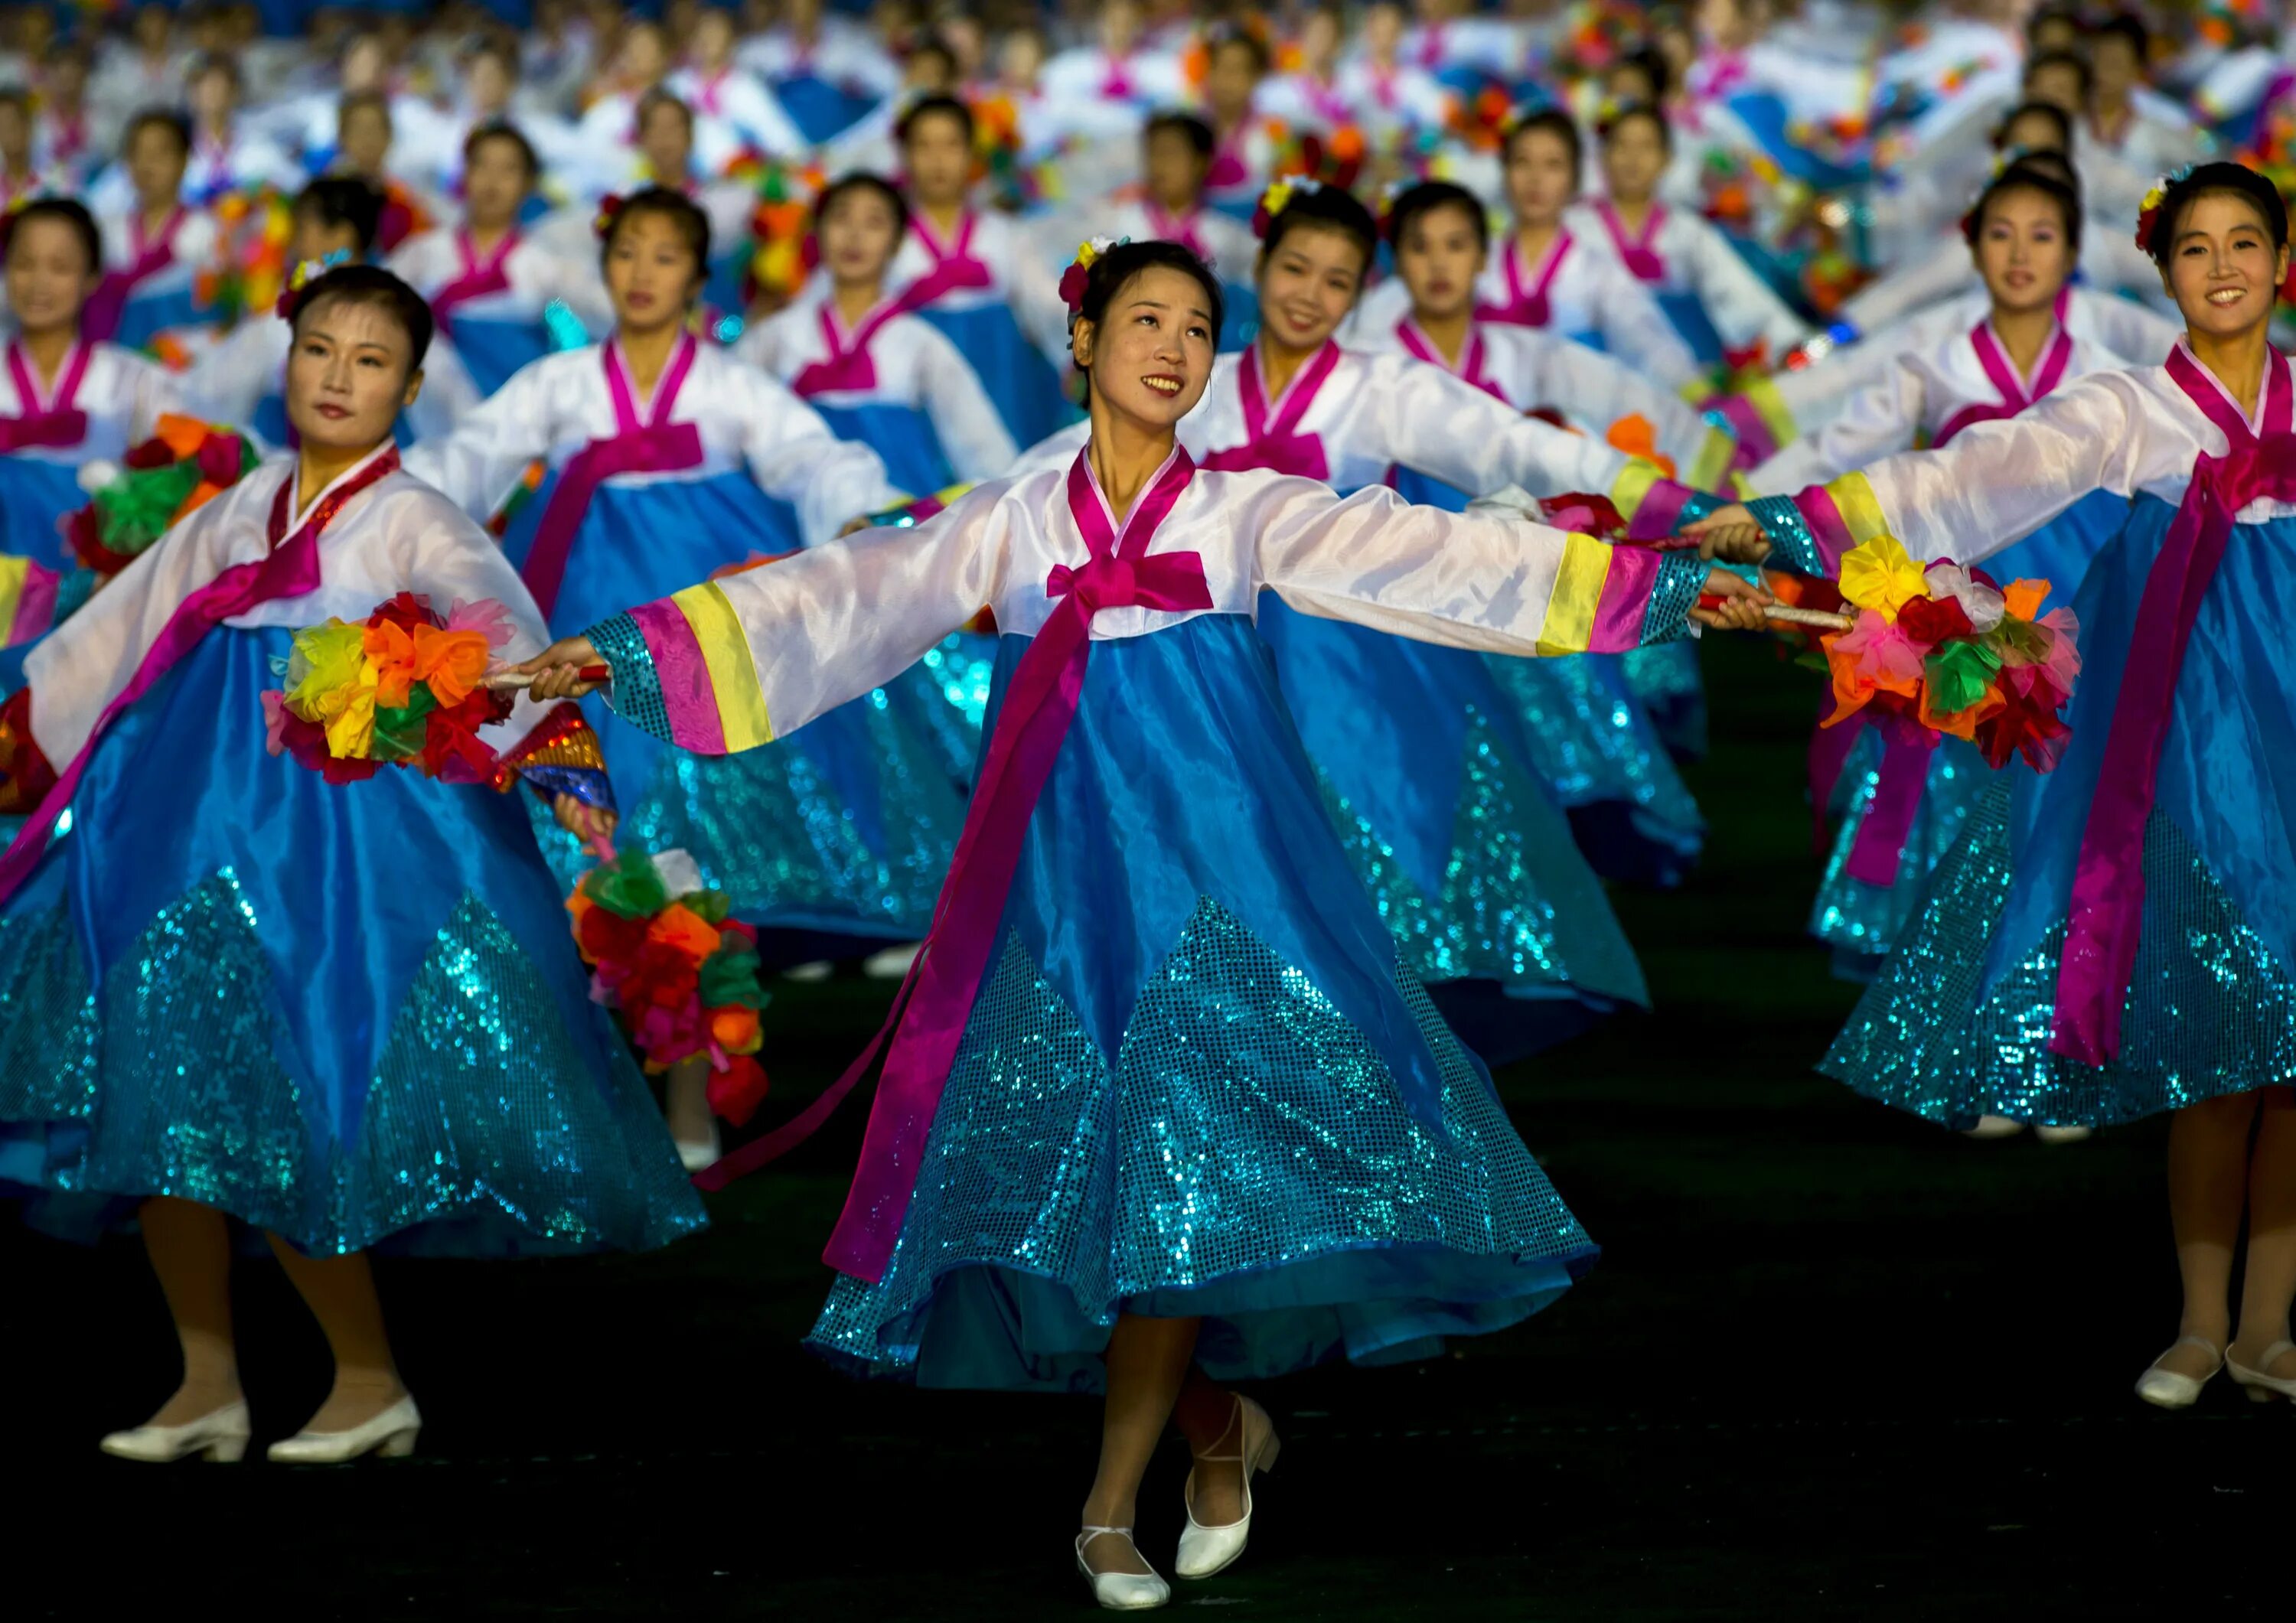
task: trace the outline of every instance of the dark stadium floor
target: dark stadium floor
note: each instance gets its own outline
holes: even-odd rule
[[[1442,1362],[1393,1371],[1324,1370],[1262,1391],[1289,1440],[1245,1562],[1175,1601],[1241,1619],[1667,1619],[2290,1618],[2296,1408],[2251,1408],[2221,1381],[2183,1416],[2143,1408],[2128,1385],[2175,1331],[2157,1122],[2067,1147],[1969,1143],[1857,1101],[1807,1070],[1851,1001],[1800,929],[1816,873],[1798,795],[1811,679],[1742,640],[1708,651],[1718,755],[1693,776],[1715,827],[1704,870],[1684,892],[1620,898],[1661,1012],[1604,1027],[1498,1076],[1521,1131],[1606,1250],[1598,1269],[1554,1309]],[[124,1465],[98,1456],[95,1437],[144,1415],[173,1378],[162,1306],[133,1242],[79,1251],[0,1224],[11,1498],[0,1617],[676,1617],[1079,1619],[1093,1615],[1065,1548],[1090,1471],[1094,1411],[1085,1400],[941,1395],[849,1383],[797,1350],[828,1278],[816,1259],[860,1137],[857,1106],[795,1157],[712,1201],[715,1231],[661,1256],[517,1265],[382,1264],[405,1371],[429,1418],[419,1459],[329,1471]],[[320,1343],[274,1265],[243,1263],[237,1282],[258,1441],[289,1431],[319,1397]],[[875,1026],[889,988],[848,978],[779,992],[768,1019],[776,1119],[824,1084]],[[1175,1444],[1149,1477],[1143,1545],[1168,1564],[1185,1460]]]

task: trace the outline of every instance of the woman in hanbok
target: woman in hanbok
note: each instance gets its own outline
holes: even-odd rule
[[[1110,199],[1070,208],[1060,217],[1059,227],[1071,248],[1076,238],[1103,234],[1136,241],[1161,240],[1180,242],[1212,266],[1222,280],[1227,316],[1220,344],[1223,352],[1242,348],[1258,329],[1259,315],[1253,281],[1258,246],[1248,224],[1208,205],[1207,187],[1219,149],[1211,124],[1192,113],[1169,111],[1152,115],[1140,132],[1141,184]],[[1036,234],[1043,242],[1051,233],[1040,227]]]
[[[810,405],[839,438],[863,442],[877,453],[893,486],[926,498],[1001,475],[1012,468],[1018,452],[971,364],[951,340],[886,293],[886,273],[908,225],[906,204],[890,183],[874,175],[847,175],[824,189],[814,208],[814,234],[821,273],[797,303],[749,330],[735,348],[736,357],[761,366]],[[970,783],[996,652],[993,636],[956,631],[888,690],[938,750],[953,783]]]
[[[442,227],[413,238],[390,258],[389,267],[426,296],[441,332],[451,337],[481,396],[490,394],[520,368],[565,344],[551,330],[553,304],[593,334],[609,328],[612,312],[594,266],[526,237],[520,225],[539,175],[535,150],[514,127],[502,123],[475,129],[463,144],[463,220],[460,227]]]
[[[181,381],[187,409],[206,422],[242,429],[269,451],[292,448],[291,427],[285,410],[285,379],[291,345],[284,324],[250,318],[198,356]],[[325,265],[367,262],[373,251],[382,206],[382,197],[363,179],[324,176],[305,186],[292,203],[290,251],[296,262]],[[396,431],[401,447],[448,432],[482,398],[450,340],[441,336],[430,345],[425,369],[426,384],[403,414]]]
[[[2128,499],[2125,526],[2093,562],[2077,602],[2083,667],[2059,764],[2046,775],[2013,765],[1983,800],[1822,1068],[1865,1094],[1948,1124],[1987,1115],[2097,1127],[2170,1111],[2168,1185],[2185,1304],[2177,1340],[2140,1379],[2137,1395],[2162,1407],[2187,1406],[2221,1367],[2257,1399],[2296,1396],[2288,1314],[2296,1286],[2296,831],[2281,785],[2295,727],[2286,629],[2296,614],[2296,376],[2267,337],[2277,291],[2289,272],[2286,207],[2271,182],[2240,166],[2211,163],[2163,184],[2138,228],[2188,326],[2166,365],[2090,373],[2007,421],[1972,427],[1943,448],[1889,457],[1824,486],[1715,514],[1706,544],[1737,556],[1750,541],[1811,572],[1832,573],[1845,548],[1887,532],[1919,560],[1978,565],[2100,490]],[[2235,1322],[2230,1295],[2245,1213],[2246,1266]]]
[[[86,315],[87,335],[137,350],[201,341],[218,319],[217,312],[203,307],[198,294],[199,277],[217,266],[220,233],[210,212],[180,201],[191,139],[188,121],[168,111],[146,111],[131,120],[120,142],[121,159],[133,186],[132,201],[124,209],[97,217],[106,254],[103,279]]]
[[[59,528],[62,518],[86,504],[79,471],[90,462],[117,461],[129,447],[151,436],[161,414],[176,408],[178,381],[156,363],[111,342],[92,341],[83,332],[83,315],[99,284],[102,261],[98,231],[88,211],[76,201],[43,197],[0,220],[0,243],[12,330],[6,338],[0,384],[0,549],[53,570],[70,570],[77,562]]]
[[[1573,233],[1603,241],[1628,272],[1651,293],[1700,361],[1708,366],[1783,357],[1808,332],[1808,326],[1759,275],[1718,229],[1693,211],[1668,206],[1657,193],[1673,155],[1673,134],[1663,114],[1652,106],[1635,105],[1608,112],[1596,126],[1605,195],[1576,206],[1565,216]]]
[[[1680,399],[1636,375],[1617,359],[1538,329],[1484,322],[1474,315],[1474,286],[1488,258],[1488,217],[1473,195],[1447,182],[1427,182],[1399,194],[1390,206],[1384,229],[1412,310],[1380,344],[1438,366],[1521,412],[1554,415],[1595,439],[1626,439],[1679,470],[1693,489],[1720,486],[1735,452],[1734,442]],[[1535,766],[1552,796],[1570,813],[1576,834],[1598,869],[1617,876],[1663,881],[1679,875],[1702,843],[1702,820],[1650,717],[1628,683],[1620,655],[1528,660],[1496,656],[1485,663],[1520,715]],[[1474,494],[1411,468],[1398,468],[1389,481],[1408,499],[1461,510]]]
[[[1035,259],[1023,254],[1021,234],[1008,216],[974,211],[969,203],[974,161],[974,118],[964,102],[949,96],[928,96],[914,103],[900,119],[897,131],[909,195],[910,228],[890,271],[890,283],[914,311],[951,338],[979,372],[1016,444],[1030,446],[1076,418],[1044,348],[1054,337],[1045,330],[1057,322],[1057,299]]]
[[[2046,168],[2011,167],[1988,186],[1964,222],[1964,234],[1990,299],[1986,316],[1910,355],[1853,398],[1843,414],[1818,434],[1789,446],[1748,475],[1748,487],[1762,495],[1790,495],[1916,447],[1941,447],[1977,423],[2007,419],[2076,379],[2128,363],[2067,329],[2057,317],[2058,299],[2075,267],[2082,223],[2079,200],[2066,182]],[[1837,973],[1869,980],[1918,906],[1928,873],[1957,840],[1971,809],[1995,775],[1972,743],[1911,734],[1890,738],[1859,724],[1820,730],[1812,749],[1827,783],[1847,769],[1857,786],[1822,883],[1809,928],[1833,950]],[[2091,560],[2127,520],[2126,500],[2099,491],[1987,564],[1996,579],[2045,578],[2067,600],[2077,592]]]
[[[33,1221],[82,1233],[133,1216],[165,1295],[182,1349],[183,1381],[146,1423],[103,1439],[104,1452],[135,1461],[239,1460],[250,1439],[229,1305],[233,1220],[261,1231],[325,1335],[335,1369],[330,1395],[272,1460],[319,1463],[412,1451],[422,1418],[398,1372],[366,1256],[375,1249],[467,1258],[656,1248],[705,1225],[644,1085],[568,939],[561,889],[539,857],[524,808],[494,787],[388,769],[365,783],[332,784],[267,742],[266,704],[298,627],[365,617],[402,590],[450,605],[498,602],[511,656],[542,645],[542,619],[495,545],[449,503],[399,470],[390,425],[420,381],[429,318],[419,297],[383,272],[349,266],[312,283],[296,310],[290,396],[299,453],[258,468],[176,528],[31,654],[24,687],[0,711],[0,793],[31,817],[0,861],[0,975],[12,1012],[0,1057],[0,1169]],[[587,834],[612,825],[594,740],[573,707],[526,701],[479,736],[500,758],[498,787],[532,793]]]
[[[1264,588],[1321,612],[1463,646],[1532,653],[1679,635],[1685,615],[1744,624],[1750,595],[1711,615],[1691,607],[1714,581],[1691,555],[1619,549],[1498,512],[1459,516],[1273,471],[1201,470],[1175,433],[1211,379],[1221,296],[1212,273],[1177,244],[1115,245],[1074,272],[1076,357],[1089,380],[1091,439],[1069,463],[980,487],[914,532],[876,531],[608,618],[533,662],[543,693],[574,693],[581,663],[607,663],[615,702],[684,748],[723,752],[792,730],[893,676],[987,601],[1004,635],[996,722],[964,843],[896,1035],[854,1191],[828,1255],[841,1273],[809,1344],[840,1363],[931,1385],[1107,1392],[1101,1454],[1073,1559],[1105,1607],[1161,1606],[1170,1590],[1131,1541],[1139,1480],[1174,1419],[1194,1453],[1177,1572],[1206,1578],[1242,1555],[1254,1514],[1250,1481],[1277,1449],[1266,1412],[1219,1385],[1344,1357],[1372,1363],[1432,1354],[1447,1338],[1513,1324],[1556,1298],[1594,1250],[1499,1110],[1487,1075],[1431,1012],[1325,818],[1317,780],[1250,621]]]
[[[504,543],[545,616],[561,627],[584,625],[627,600],[832,539],[846,522],[896,499],[879,457],[863,442],[837,439],[819,414],[765,371],[693,337],[688,326],[708,250],[708,222],[681,193],[657,188],[636,193],[602,218],[601,266],[618,318],[607,342],[552,355],[526,367],[443,439],[417,446],[407,465],[476,518],[496,514],[539,462],[548,472],[507,529]],[[665,750],[644,730],[600,715],[627,837],[654,850],[685,848],[744,921],[781,932],[816,932],[880,947],[920,939],[953,845],[962,807],[941,759],[894,708],[864,701],[838,712],[815,736],[737,759],[707,762]],[[589,864],[570,840],[553,840],[549,852],[570,879]]]

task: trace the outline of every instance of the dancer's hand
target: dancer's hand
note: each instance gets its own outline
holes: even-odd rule
[[[1760,564],[1772,550],[1769,537],[1747,507],[1736,503],[1714,510],[1710,515],[1684,528],[1681,535],[1697,540],[1702,558],[1742,564]]]
[[[1776,602],[1773,595],[1726,570],[1710,570],[1702,595],[1723,600],[1716,606],[1693,608],[1689,616],[1693,622],[1709,628],[1749,631],[1765,628],[1767,609]]]
[[[581,698],[603,684],[582,679],[582,668],[603,663],[593,643],[586,637],[574,636],[559,640],[536,657],[507,668],[535,677],[528,694],[537,701]]]
[[[560,792],[554,797],[553,807],[554,815],[560,825],[594,850],[611,854],[613,835],[618,824],[617,814],[611,809],[593,806],[569,793]]]
[[[839,539],[872,528],[872,521],[867,514],[857,516],[848,521],[838,533]]]

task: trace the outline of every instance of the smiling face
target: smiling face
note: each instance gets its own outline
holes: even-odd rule
[[[1578,176],[1570,145],[1554,130],[1536,128],[1519,134],[1507,144],[1505,176],[1509,201],[1519,226],[1552,227],[1576,194]]]
[[[619,225],[604,258],[604,279],[620,325],[630,332],[650,332],[681,320],[700,288],[702,272],[686,239],[666,215],[650,209],[625,218]]]
[[[1600,160],[1607,189],[1612,197],[1636,205],[1650,200],[1669,161],[1666,147],[1656,125],[1647,117],[1621,118],[1603,143]]]
[[[1072,340],[1077,361],[1089,374],[1094,404],[1148,430],[1170,430],[1201,399],[1213,364],[1216,337],[1205,290],[1193,275],[1167,266],[1151,266],[1115,291],[1098,323],[1078,321]]]
[[[1352,308],[1367,269],[1364,249],[1350,234],[1319,223],[1294,226],[1283,233],[1273,250],[1264,254],[1257,283],[1264,329],[1279,343],[1295,351],[1316,349],[1332,335]]]
[[[86,244],[79,234],[62,219],[37,217],[19,221],[9,237],[4,279],[9,306],[17,323],[26,332],[48,332],[76,328],[82,308],[95,286],[98,268],[89,263]]]
[[[409,339],[403,328],[381,306],[332,298],[301,314],[286,372],[286,414],[305,445],[341,452],[361,452],[388,440],[399,411],[413,403],[420,389],[420,374],[411,371]]]
[[[1404,233],[1396,255],[1397,269],[1410,293],[1415,316],[1423,321],[1452,319],[1472,307],[1476,283],[1484,267],[1488,253],[1465,206],[1448,203],[1414,217]]]
[[[2052,305],[2073,269],[2075,250],[2058,201],[2038,190],[2015,188],[1997,193],[1987,202],[1974,251],[1975,262],[1997,312],[2021,315]]]
[[[2184,209],[2163,273],[2163,282],[2192,332],[2223,340],[2238,336],[2269,322],[2278,289],[2290,271],[2288,249],[2274,242],[2255,204],[2236,193],[2203,193]]]
[[[891,202],[873,186],[856,186],[839,193],[820,220],[817,233],[822,262],[835,281],[847,284],[879,283],[900,242],[901,227]]]

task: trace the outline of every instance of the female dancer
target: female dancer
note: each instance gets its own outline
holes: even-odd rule
[[[493,542],[433,491],[400,472],[390,428],[420,385],[430,319],[420,298],[385,272],[349,266],[314,281],[296,308],[288,395],[299,451],[258,468],[190,518],[32,653],[24,688],[0,712],[0,761],[9,809],[34,813],[0,863],[0,968],[12,1011],[0,1062],[0,1176],[35,1193],[40,1218],[135,1217],[175,1322],[183,1382],[145,1424],[104,1438],[104,1451],[129,1460],[239,1459],[249,1440],[229,1306],[230,1219],[260,1228],[326,1335],[336,1374],[324,1406],[269,1457],[309,1463],[410,1451],[422,1420],[397,1369],[365,1253],[378,1248],[462,1256],[655,1248],[704,1225],[640,1078],[568,943],[560,889],[541,860],[522,809],[491,789],[390,770],[347,791],[267,748],[265,697],[299,626],[366,615],[397,592],[504,606],[512,653],[541,645],[542,619]],[[481,737],[570,825],[594,834],[612,824],[594,741],[572,709],[526,702]],[[70,837],[42,851],[68,808]]]
[[[832,539],[848,518],[886,506],[894,497],[878,458],[865,444],[836,439],[820,416],[766,373],[693,337],[687,327],[708,259],[708,221],[682,193],[653,187],[602,217],[601,266],[618,324],[606,343],[549,356],[522,370],[444,439],[418,446],[407,465],[474,516],[495,513],[537,461],[552,470],[504,540],[545,613],[560,626],[585,625],[614,605],[697,577]],[[864,702],[837,715],[815,737],[734,761],[702,762],[668,753],[639,728],[601,717],[627,835],[653,849],[686,848],[745,921],[779,930],[822,932],[882,944],[921,938],[961,819],[961,803],[940,761],[896,712]],[[548,848],[569,878],[588,864],[570,840]]]
[[[1449,183],[1430,181],[1400,194],[1390,207],[1385,233],[1413,307],[1386,342],[1455,374],[1521,411],[1564,412],[1574,427],[1600,438],[1636,416],[1654,431],[1655,452],[1684,471],[1694,488],[1718,485],[1736,452],[1734,441],[1677,398],[1644,381],[1615,358],[1535,328],[1482,322],[1473,315],[1473,287],[1488,259],[1488,217],[1473,195]],[[1571,815],[1575,832],[1599,871],[1646,879],[1672,878],[1699,849],[1702,824],[1697,808],[1615,656],[1533,660],[1493,656],[1485,662],[1521,717],[1534,762],[1548,791]],[[1461,510],[1473,493],[1401,467],[1390,480],[1407,499]]]
[[[1974,424],[2010,418],[2063,384],[2127,363],[2064,329],[2057,318],[2058,299],[2075,267],[2082,223],[2079,200],[2067,182],[2046,168],[2012,167],[1988,184],[1963,224],[1965,240],[1990,297],[1987,317],[1920,353],[1902,357],[1891,374],[1868,386],[1828,429],[1789,447],[1749,475],[1748,485],[1765,495],[1788,495],[1922,444],[1940,447]],[[1833,949],[1837,973],[1869,980],[1918,905],[1929,872],[1957,840],[1968,813],[1994,775],[1973,744],[1927,736],[1893,738],[1885,750],[1871,729],[1852,725],[1821,731],[1812,748],[1832,778],[1848,763],[1858,783],[1822,881],[1810,930]],[[1993,560],[1988,570],[1998,579],[2046,578],[2070,599],[2096,553],[2126,519],[2126,501],[2100,491]]]
[[[1801,340],[1808,326],[1760,277],[1718,229],[1694,212],[1667,207],[1658,193],[1673,155],[1673,135],[1664,115],[1652,105],[1632,105],[1609,112],[1595,125],[1606,195],[1574,208],[1566,217],[1573,232],[1603,241],[1633,277],[1649,291],[1701,363],[1714,367],[1733,353],[1782,357]]]
[[[2276,291],[2289,271],[2286,208],[2271,182],[2240,166],[2210,163],[2166,183],[2139,229],[2187,326],[2166,365],[2098,373],[2058,390],[2013,421],[1972,428],[1943,449],[1890,457],[1829,485],[1715,514],[1705,544],[1737,553],[1761,530],[1797,566],[1828,572],[1845,546],[1886,530],[1919,558],[1979,561],[2101,489],[2130,498],[2125,528],[2092,565],[2079,602],[2085,665],[2063,758],[2047,776],[2014,766],[1972,814],[1961,843],[1936,872],[1924,906],[1826,1058],[1824,1069],[1859,1091],[1939,1121],[1990,1114],[2098,1126],[2170,1110],[2169,1194],[2185,1299],[2178,1339],[2138,1382],[2146,1402],[2184,1407],[2223,1365],[2255,1397],[2296,1396],[2296,1357],[2287,1318],[2296,1287],[2296,1090],[2290,1089],[2296,832],[2274,786],[2291,718],[2283,656],[2296,561],[2296,377],[2267,338]],[[2247,1254],[2236,1327],[2231,1312],[2232,1263],[2246,1217]]]
[[[1399,1359],[1520,1320],[1556,1297],[1593,1250],[1496,1107],[1484,1073],[1429,1010],[1325,820],[1317,781],[1250,622],[1263,587],[1327,613],[1459,644],[1520,652],[1674,635],[1707,578],[1693,557],[1605,547],[1505,515],[1449,515],[1372,488],[1343,500],[1309,479],[1198,468],[1175,430],[1207,389],[1222,312],[1214,274],[1177,244],[1142,242],[1102,252],[1081,278],[1073,350],[1088,380],[1091,439],[1070,463],[982,486],[915,532],[868,534],[611,618],[531,662],[545,693],[574,693],[580,663],[608,662],[617,702],[685,747],[721,750],[808,719],[893,675],[988,600],[1005,634],[996,727],[966,833],[876,1107],[856,1191],[830,1250],[840,1277],[810,1342],[840,1361],[935,1385],[1106,1389],[1100,1469],[1086,1502],[1074,1559],[1104,1606],[1160,1606],[1169,1590],[1130,1541],[1138,1481],[1170,1418],[1195,1453],[1178,1572],[1207,1578],[1242,1554],[1251,1526],[1250,1476],[1276,1449],[1266,1413],[1214,1383],[1282,1373],[1333,1357]],[[696,626],[734,629],[702,661]],[[1750,623],[1743,596],[1709,623]],[[1556,587],[1584,567],[1587,594]]]
[[[556,348],[545,316],[554,300],[587,330],[603,332],[612,314],[594,266],[528,240],[519,225],[539,175],[537,155],[525,136],[508,124],[480,126],[465,139],[463,148],[463,222],[459,228],[443,228],[416,235],[390,258],[389,267],[425,294],[441,332],[451,336],[481,395],[490,395],[520,368]]]
[[[209,211],[179,201],[192,144],[189,123],[176,112],[154,110],[137,114],[121,139],[122,158],[134,191],[128,206],[98,219],[106,250],[104,279],[87,311],[87,335],[140,350],[211,327],[217,317],[197,299],[196,280],[217,258],[218,228]]]
[[[890,271],[890,283],[913,310],[954,341],[977,369],[1016,445],[1031,446],[1076,417],[1044,352],[1058,325],[1056,297],[1020,250],[1019,236],[1008,216],[973,212],[967,204],[974,161],[974,120],[964,102],[936,94],[915,102],[898,120],[897,136],[909,189],[910,228]]]
[[[41,197],[0,219],[7,301],[14,329],[6,340],[4,376],[0,376],[0,549],[51,569],[70,569],[77,563],[58,529],[59,519],[86,503],[78,469],[94,460],[115,460],[152,432],[160,414],[176,408],[177,382],[158,365],[110,342],[91,341],[83,331],[83,316],[98,285],[103,259],[97,229],[86,209],[74,200]]]

